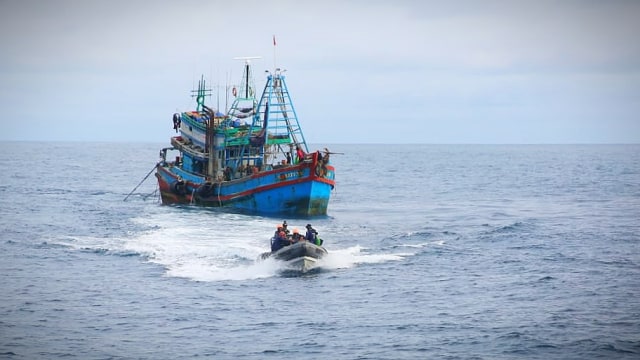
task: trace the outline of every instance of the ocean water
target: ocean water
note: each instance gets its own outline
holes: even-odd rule
[[[286,219],[291,228],[311,223],[320,233],[330,254],[316,271],[303,275],[285,271],[276,261],[257,262],[277,224],[285,219],[224,212],[220,210],[159,205],[153,174],[124,202],[125,197],[153,167],[162,144],[1,142],[0,171],[0,359],[166,359],[189,358],[244,359],[640,359],[640,145],[330,145],[333,155],[337,182],[326,218]]]

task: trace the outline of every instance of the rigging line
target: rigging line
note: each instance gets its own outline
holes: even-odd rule
[[[148,194],[142,196],[145,201],[148,200],[146,199],[152,196],[156,196],[158,192],[158,188],[156,186],[156,189],[152,192]]]
[[[279,103],[285,123],[287,127],[288,132],[291,136],[294,143],[298,144],[297,138],[290,120],[288,116],[288,111],[287,104],[290,104],[290,102],[284,102],[288,99],[285,99],[285,90],[281,82],[285,80],[279,79],[279,83],[274,85],[278,87],[275,92],[275,95]],[[288,98],[288,91],[287,96]]]
[[[140,182],[123,200],[124,201],[126,201],[138,188],[151,174],[161,162],[159,162],[154,165],[154,166],[149,172]]]

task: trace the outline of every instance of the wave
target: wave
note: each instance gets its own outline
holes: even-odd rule
[[[568,347],[580,349],[577,355],[586,355],[582,358],[594,357],[611,358],[618,358],[622,356],[626,356],[629,354],[640,354],[640,341],[615,340],[607,342],[603,341],[605,339],[599,338],[587,338],[575,341],[568,344]]]
[[[81,251],[104,255],[123,257],[146,257],[145,255],[138,252],[132,251],[122,250],[103,248],[98,247],[96,248],[85,247],[80,249]]]
[[[163,266],[166,276],[206,282],[225,281],[241,281],[287,275],[287,269],[284,263],[273,259],[259,260],[259,255],[266,251],[265,247],[250,241],[242,242],[237,239],[226,239],[227,245],[223,246],[213,239],[203,239],[193,232],[188,235],[186,229],[165,229],[151,231],[129,238],[120,239],[87,237],[74,239],[61,244],[81,251],[102,255],[126,257],[139,257],[150,263]],[[401,261],[410,256],[414,256],[416,252],[388,252],[376,253],[358,245],[339,249],[328,248],[328,255],[318,262],[318,272],[352,268],[361,264],[376,264],[394,261]]]
[[[426,243],[410,244],[402,244],[394,245],[393,248],[410,248],[421,249],[426,247],[432,244],[441,245],[445,244],[444,243],[443,239],[442,241],[438,241],[430,243]]]
[[[501,240],[511,240],[515,238],[519,238],[535,232],[534,225],[533,223],[522,221],[517,221],[504,225],[494,226],[487,224],[482,225],[485,229],[478,234],[480,238],[492,241]],[[517,247],[522,245],[513,245]],[[539,245],[543,247],[545,245]]]
[[[403,259],[408,256],[412,256],[412,253],[369,253],[366,248],[362,247],[359,244],[348,248],[332,250],[328,248],[329,254],[318,263],[320,267],[328,269],[334,269],[351,268],[358,264],[370,264],[381,263],[391,261],[398,261]]]
[[[102,255],[125,257],[146,257],[146,254],[140,252],[124,249],[121,245],[123,239],[111,238],[89,237],[68,237],[54,242],[43,242],[40,246],[55,247],[63,247],[84,252]]]
[[[281,276],[286,269],[282,263],[272,259],[258,261],[260,255],[269,250],[269,238],[275,227],[274,218],[248,216],[240,214],[200,211],[183,211],[178,208],[165,207],[154,213],[136,217],[130,220],[141,230],[124,236],[110,237],[85,236],[81,237],[69,237],[57,243],[82,251],[101,255],[125,257],[140,257],[143,261],[161,266],[166,276],[206,282],[219,281],[239,281]],[[343,248],[338,238],[336,243],[329,241],[325,244],[329,254],[318,262],[318,268],[322,271],[352,268],[359,265],[401,261],[421,253],[427,248],[444,246],[445,241],[441,238],[427,241],[413,242],[417,237],[407,233],[408,238],[395,239],[392,245],[370,248],[350,244]]]
[[[519,221],[514,222],[514,223],[498,227],[490,231],[490,233],[509,233],[521,231],[527,227],[526,223]]]

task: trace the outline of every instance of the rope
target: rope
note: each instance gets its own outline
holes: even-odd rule
[[[161,162],[158,162],[140,182],[123,200],[124,201],[126,201],[138,188],[151,174],[156,168],[160,163]]]
[[[158,194],[158,189],[157,187],[154,191],[148,194],[144,195],[142,195],[143,200],[145,200],[146,202],[147,198],[148,198],[152,196],[157,196]]]

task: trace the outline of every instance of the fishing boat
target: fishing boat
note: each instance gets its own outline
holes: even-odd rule
[[[261,254],[261,259],[273,258],[284,262],[287,269],[289,269],[303,272],[307,272],[317,266],[317,262],[326,255],[328,254],[327,250],[323,247],[308,241],[300,241],[284,247],[274,252],[269,252]]]
[[[335,170],[330,161],[330,153],[327,148],[310,152],[297,116],[286,82],[285,76],[279,68],[267,72],[266,82],[261,95],[257,97],[252,74],[251,58],[239,58],[245,61],[240,86],[232,88],[233,101],[227,112],[223,113],[205,104],[205,98],[211,95],[211,89],[207,89],[204,79],[200,80],[197,90],[193,90],[196,101],[196,110],[173,114],[173,125],[177,135],[171,138],[171,147],[163,148],[160,153],[161,159],[156,166],[156,175],[163,204],[190,204],[209,207],[224,207],[256,214],[283,214],[297,216],[326,215],[331,193],[335,185]],[[178,152],[176,157],[166,155],[171,151]]]

